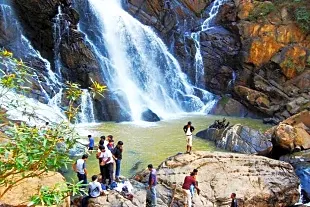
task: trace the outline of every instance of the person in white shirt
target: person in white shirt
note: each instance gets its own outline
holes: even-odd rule
[[[99,146],[100,152],[98,152],[96,156],[99,160],[100,170],[102,177],[103,180],[102,181],[103,184],[106,184],[106,179],[110,179],[109,180],[108,184],[110,185],[113,181],[113,165],[114,163],[113,156],[110,150],[107,149],[103,146]]]
[[[97,175],[93,175],[92,178],[92,182],[89,183],[88,188],[88,196],[84,197],[82,200],[81,206],[83,207],[87,207],[88,206],[88,202],[89,198],[95,198],[101,196],[99,195],[104,195],[104,191],[102,189],[101,185],[98,181],[98,177]]]
[[[73,165],[73,169],[77,174],[77,178],[78,176],[79,181],[83,181],[82,185],[83,184],[86,185],[87,183],[87,177],[86,162],[87,158],[88,160],[88,155],[86,154],[84,154],[81,159],[78,159]]]
[[[192,124],[189,120],[188,124],[183,127],[183,131],[185,132],[187,144],[187,148],[186,153],[187,153],[191,154],[192,146],[192,132],[196,129],[190,124]]]
[[[89,187],[88,193],[91,198],[95,198],[101,195],[102,193],[103,195],[103,191],[101,185],[98,181],[98,177],[97,175],[93,175],[92,178],[92,182],[90,182],[88,187]]]

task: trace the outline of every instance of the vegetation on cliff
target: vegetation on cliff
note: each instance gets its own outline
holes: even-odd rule
[[[305,0],[275,0],[273,1],[254,1],[254,6],[253,10],[249,13],[249,20],[252,21],[263,20],[261,19],[266,20],[266,16],[267,16],[271,13],[281,13],[282,8],[285,8],[298,25],[305,33],[309,33],[310,31],[310,6],[309,1]]]

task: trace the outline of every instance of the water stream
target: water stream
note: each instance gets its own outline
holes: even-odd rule
[[[215,119],[221,119],[224,117],[214,116],[206,116],[199,114],[184,114],[172,119],[165,120],[155,123],[139,122],[139,124],[131,122],[118,123],[110,122],[106,122],[98,124],[86,125],[80,125],[76,127],[81,137],[87,140],[87,135],[92,134],[95,138],[95,144],[98,144],[100,136],[104,135],[106,136],[110,134],[114,136],[115,144],[120,140],[124,142],[124,152],[122,164],[122,175],[129,176],[142,169],[146,168],[147,164],[151,163],[156,166],[169,157],[186,150],[186,141],[184,133],[182,129],[185,124],[190,120],[195,128],[194,134],[201,130],[205,129],[214,122]],[[270,126],[262,124],[261,120],[237,118],[228,118],[228,121],[233,124],[239,123],[261,130],[266,130]],[[215,148],[213,143],[207,141],[196,137],[193,138],[193,150],[219,151],[221,150]],[[95,153],[93,153],[87,161],[87,169],[90,176],[99,172],[98,161],[95,157]],[[71,178],[77,179],[75,174],[70,169],[64,174],[68,179]]]
[[[200,36],[201,32],[205,32],[211,29],[215,26],[215,22],[214,22],[221,6],[227,2],[229,1],[227,0],[216,0],[210,5],[210,9],[208,13],[208,18],[204,20],[201,26],[201,30],[197,32],[194,32],[190,34],[191,38],[194,40],[195,44],[196,51],[195,58],[195,86],[200,87],[203,85],[204,68],[202,54],[201,56]]]

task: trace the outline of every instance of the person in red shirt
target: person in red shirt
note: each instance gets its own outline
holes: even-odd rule
[[[191,172],[190,176],[186,176],[184,180],[183,186],[182,187],[184,195],[184,207],[192,207],[192,198],[190,190],[190,186],[193,185],[194,185],[197,190],[197,194],[199,195],[200,191],[196,183],[195,174],[194,172]]]

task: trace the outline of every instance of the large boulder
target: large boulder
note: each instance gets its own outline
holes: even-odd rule
[[[215,153],[205,152],[195,152],[191,155],[187,154],[180,154],[170,157],[160,165],[157,171],[158,178],[157,193],[157,206],[162,207],[174,206],[175,207],[184,207],[182,200],[183,195],[181,190],[185,175],[188,175],[195,168],[199,170],[197,178],[201,192],[200,196],[194,195],[195,207],[227,206],[230,200],[230,194],[235,191],[239,200],[239,206],[259,207],[290,206],[297,202],[299,198],[298,185],[299,187],[299,180],[290,164],[283,162],[262,157],[257,156],[227,153],[219,152]],[[89,206],[93,207],[95,206],[118,207],[124,206],[131,207],[140,207],[145,206],[146,191],[145,184],[148,179],[149,172],[147,170],[137,174],[135,178],[137,181],[131,180],[133,187],[133,201],[126,200],[120,194],[113,191],[109,191],[109,195],[100,197],[95,199],[90,199]],[[73,206],[79,206],[80,200],[76,200]]]
[[[221,97],[219,101],[216,103],[212,109],[209,114],[216,115],[228,116],[241,117],[246,117],[257,118],[263,116],[258,113],[257,113],[251,111],[246,107],[242,104],[236,100],[232,98],[226,97]]]
[[[194,196],[195,206],[197,207],[226,206],[230,200],[229,196],[232,192],[236,192],[240,204],[239,206],[267,207],[276,206],[290,206],[297,202],[299,197],[298,187],[299,185],[299,180],[294,171],[291,165],[284,162],[273,160],[266,158],[252,155],[248,155],[225,153],[195,152],[191,155],[185,154],[181,154],[171,157],[161,164],[158,170],[158,179],[161,186],[176,186],[176,193],[173,206],[184,206],[179,202],[183,196],[180,191],[185,176],[189,174],[195,168],[199,170],[197,178],[201,192],[200,196]],[[158,187],[160,197],[169,195],[169,191],[164,192],[162,187]],[[171,200],[171,196],[169,196],[165,203],[170,204]]]
[[[249,154],[257,154],[262,155],[269,156],[272,149],[272,144],[270,140],[259,131],[252,129],[249,127],[237,124],[224,129],[213,129],[211,128],[197,133],[196,136],[207,139],[211,141],[214,141],[216,146],[222,149],[229,150],[227,151]]]
[[[299,127],[295,127],[287,124],[281,123],[280,123],[275,130],[273,138],[273,142],[275,146],[280,147],[285,152],[290,152],[303,150],[308,149],[310,148],[310,136],[303,128]]]
[[[160,119],[157,114],[155,114],[152,110],[148,109],[142,113],[141,117],[143,121],[153,122],[157,122],[161,120]]]
[[[273,150],[273,157],[278,158],[283,155],[296,151],[304,150],[309,149],[310,145],[310,113],[307,109],[283,121],[278,125],[266,131],[264,134],[271,139],[274,147]]]
[[[61,183],[65,183],[65,178],[59,173],[53,172],[50,172],[43,174],[39,177],[25,178],[27,179],[22,180],[19,184],[15,186],[10,190],[1,198],[0,202],[0,206],[4,205],[13,206],[21,206],[30,203],[30,199],[33,195],[37,195],[39,191],[42,186],[47,186],[51,188],[52,188],[57,184]],[[67,197],[64,202],[62,206],[63,207],[70,207],[70,197]],[[6,187],[0,187],[0,192],[2,192],[5,188]]]

